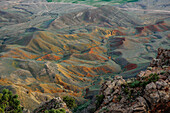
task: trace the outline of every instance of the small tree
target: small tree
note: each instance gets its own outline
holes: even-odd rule
[[[18,98],[18,95],[15,95],[13,96],[12,92],[7,89],[3,89],[2,93],[0,93],[0,113],[8,113],[6,112],[13,113],[22,113],[22,109],[20,105],[20,101],[16,98]]]
[[[76,107],[78,105],[75,103],[75,99],[72,97],[67,96],[63,97],[63,99],[64,103],[65,102],[68,107],[68,108],[72,109]]]

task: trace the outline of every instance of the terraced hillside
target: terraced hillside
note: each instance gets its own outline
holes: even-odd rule
[[[0,57],[0,88],[9,88],[19,95],[19,99],[21,100],[21,104],[26,108],[32,110],[36,108],[39,104],[56,96],[63,96],[68,95],[75,96],[80,103],[86,101],[84,97],[86,88],[90,88],[91,91],[97,91],[104,80],[118,74],[124,76],[125,78],[132,77],[141,70],[145,69],[152,58],[155,57],[156,51],[158,47],[169,48],[170,30],[169,18],[163,18],[149,24],[145,23],[137,17],[115,7],[109,6],[96,7],[84,5],[61,3],[53,3],[42,0],[37,0],[23,1],[16,0],[14,1],[1,1],[0,4],[6,4],[4,5],[0,5],[1,9],[0,10]]]

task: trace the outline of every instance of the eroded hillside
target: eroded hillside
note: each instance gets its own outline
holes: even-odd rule
[[[143,24],[143,20],[117,8],[110,6],[94,7],[83,5],[56,3],[49,3],[45,1],[41,4],[31,1],[27,2],[23,1],[17,1],[15,5],[13,3],[1,1],[7,5],[1,6],[0,27],[0,76],[0,88],[9,88],[19,95],[22,105],[26,108],[32,110],[36,108],[41,102],[48,100],[56,96],[62,96],[69,95],[77,97],[77,100],[83,102],[84,91],[87,87],[95,91],[99,89],[100,85],[105,79],[109,79],[115,74],[119,74],[125,77],[132,77],[141,70],[145,69],[155,54],[158,47],[168,48],[170,35],[169,34],[170,30],[169,17],[150,24]]]

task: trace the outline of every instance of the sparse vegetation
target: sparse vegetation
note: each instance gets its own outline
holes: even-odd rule
[[[50,110],[45,110],[45,113],[66,113],[66,110],[62,108],[60,109],[54,109],[54,108]]]
[[[90,108],[92,109],[88,110],[90,113],[94,113],[96,109],[94,108]]]
[[[7,89],[3,89],[2,93],[0,93],[0,113],[22,113],[22,109],[20,105],[20,101],[18,99],[18,95],[13,95],[12,92]]]
[[[97,95],[96,98],[97,102],[96,103],[96,108],[99,108],[103,101],[104,97],[104,95]]]
[[[166,73],[165,71],[161,71],[160,74],[162,75]]]
[[[134,81],[128,85],[132,88],[137,87],[139,87],[140,81],[136,80]]]
[[[122,97],[120,94],[118,97],[118,101],[119,101],[123,98]]]
[[[53,0],[47,0],[47,2],[53,2]]]
[[[63,100],[66,104],[68,108],[72,109],[76,107],[77,105],[74,98],[72,97],[67,96],[63,97]]]
[[[149,76],[150,78],[149,77],[149,82],[154,82],[158,81],[159,78],[158,74],[154,73],[156,74],[150,74]]]
[[[104,113],[110,111],[106,108],[108,107],[104,107],[98,112],[100,113]]]
[[[90,99],[89,101],[81,105],[77,106],[74,110],[76,113],[76,111],[80,111],[86,108],[87,108],[91,101]]]
[[[127,95],[127,99],[130,101],[131,101],[137,97],[137,96],[141,95],[143,91],[142,90],[138,91],[133,88],[137,88],[137,87],[141,89],[142,87],[145,88],[147,84],[152,83],[150,82],[155,82],[159,80],[159,78],[158,74],[151,74],[147,77],[143,77],[141,81],[140,81],[136,79],[135,78],[132,82],[124,84],[121,85],[123,93]],[[121,95],[119,95],[118,98],[119,101],[121,99]]]
[[[148,84],[152,82],[154,82],[158,81],[159,77],[158,78],[158,74],[150,74],[149,77],[145,78],[144,77],[144,81],[141,81],[135,80],[127,85],[131,88],[140,87],[144,87]]]
[[[122,84],[121,87],[122,87],[125,94],[128,94],[129,90],[128,89],[128,85],[126,84]]]

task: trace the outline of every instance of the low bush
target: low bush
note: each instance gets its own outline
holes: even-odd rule
[[[103,101],[104,97],[104,95],[97,95],[96,98],[97,102],[96,100],[96,109],[99,108]]]
[[[74,98],[73,97],[65,96],[64,98],[63,96],[63,100],[66,104],[68,108],[72,109],[76,107],[77,107],[77,105]]]
[[[129,87],[131,88],[140,87],[144,87],[148,84],[152,82],[155,82],[159,80],[159,78],[158,74],[154,73],[156,74],[150,74],[149,77],[145,77],[143,82],[136,80],[128,84]]]
[[[122,97],[120,94],[118,97],[118,101],[119,101],[123,98]]]
[[[140,81],[136,80],[134,81],[128,85],[132,88],[139,87],[140,85]]]

